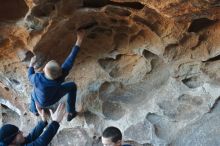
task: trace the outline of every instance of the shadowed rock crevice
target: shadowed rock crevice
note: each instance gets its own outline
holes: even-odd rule
[[[163,56],[167,59],[165,60],[172,61],[174,58],[175,60],[176,54],[177,56],[178,50],[177,49],[179,45],[177,44],[168,44],[165,48],[165,50],[163,54]]]
[[[49,16],[52,11],[55,10],[55,5],[52,3],[48,3],[39,5],[36,6],[32,9],[31,14],[36,17],[45,17]]]
[[[34,55],[31,51],[27,50],[18,50],[17,53],[17,55],[22,62],[28,61],[32,60],[31,59]]]
[[[20,83],[18,80],[14,79],[10,78],[12,79],[8,79],[10,80],[12,84],[19,85]]]
[[[155,126],[155,134],[160,137],[163,137],[163,133],[160,133],[161,131],[162,126],[160,124],[162,123],[159,123],[163,120],[161,119],[162,117],[154,113],[149,113],[148,115],[147,113],[146,119]]]
[[[216,56],[211,58],[205,61],[202,62],[210,62],[219,61],[220,59],[220,55],[218,55]]]
[[[154,146],[152,144],[148,143],[141,144],[135,141],[125,141],[126,144],[130,144],[131,146],[135,145],[133,146]]]
[[[6,90],[7,91],[9,91],[9,88],[0,81],[0,87]]]
[[[199,87],[203,85],[203,82],[200,78],[195,76],[196,77],[192,77],[184,79],[182,81],[187,87],[191,88],[195,88]]]
[[[144,50],[143,52],[143,56],[147,59],[159,59],[159,56],[147,50]]]
[[[22,114],[22,110],[21,110],[13,104],[14,103],[16,102],[14,100],[13,103],[12,103],[8,100],[6,100],[0,97],[0,104],[4,106],[5,108],[6,106],[8,110],[9,109],[14,112],[18,115],[21,116]],[[19,105],[20,107],[21,105],[20,106],[18,102],[17,106]]]
[[[106,6],[105,10],[104,10],[107,15],[111,15],[114,16],[114,14],[118,15],[123,17],[124,15],[124,17],[132,15],[130,14],[132,13],[128,10],[124,8],[113,6]]]
[[[215,24],[217,21],[216,20],[212,20],[205,18],[201,18],[199,19],[193,20],[189,28],[188,27],[188,32],[195,32],[196,33],[202,30],[203,30],[208,27]]]
[[[56,3],[57,3],[62,0],[47,0],[43,1],[39,0],[35,0],[34,3],[36,4],[31,10],[31,11],[30,15],[36,17],[48,17],[56,8]]]
[[[2,120],[2,124],[11,123],[9,124],[14,124],[18,126],[21,124],[20,119],[20,117],[17,113],[6,106],[2,104],[0,104],[0,106],[1,112],[0,112],[2,117],[1,120]]]
[[[135,9],[139,10],[143,8],[144,6],[144,5],[138,2],[116,2],[109,0],[83,0],[83,6],[85,7],[94,8],[98,8],[103,7],[107,5],[111,5],[123,7]]]
[[[127,76],[131,76],[137,72],[137,67],[138,69],[140,65],[146,65],[146,68],[142,68],[143,70],[141,71],[144,76],[151,68],[151,65],[147,64],[143,58],[143,57],[136,55],[124,55],[120,54],[116,56],[116,59],[111,58],[99,59],[98,61],[100,65],[110,76],[114,78],[123,77],[123,78]],[[153,57],[155,56],[151,56],[150,53],[146,53],[143,55],[150,55],[145,57]],[[153,58],[149,58],[147,59],[151,59]]]
[[[2,0],[0,6],[0,21],[10,21],[17,20],[24,17],[28,10],[28,8],[24,0],[15,0],[17,1],[11,0]]]
[[[201,45],[202,45],[203,42],[207,40],[207,36],[200,34],[202,35],[199,35],[198,41],[197,45],[193,46],[191,49],[191,50],[195,50],[196,49]]]
[[[143,24],[145,26],[150,28],[153,32],[157,33],[156,30],[157,32],[155,24],[152,24],[152,22],[148,21],[145,19],[137,15],[136,15],[134,16],[133,17],[133,21],[139,24]]]
[[[209,113],[213,112],[215,110],[219,110],[214,108],[218,107],[216,108],[220,107],[218,106],[220,101],[220,97],[218,97],[215,101],[213,105],[211,106],[213,107],[210,107]]]

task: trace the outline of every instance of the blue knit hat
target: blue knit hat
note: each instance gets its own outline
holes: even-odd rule
[[[14,139],[19,132],[18,126],[17,128],[16,126],[9,124],[5,124],[7,125],[2,126],[0,130],[0,142],[5,143],[3,144],[9,145]]]

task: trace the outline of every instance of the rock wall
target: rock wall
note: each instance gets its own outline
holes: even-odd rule
[[[32,56],[37,55],[38,71],[42,71],[43,65],[49,60],[54,59],[62,63],[70,51],[76,40],[76,28],[90,24],[94,25],[87,30],[87,34],[73,68],[66,80],[76,82],[78,87],[77,98],[77,109],[81,114],[71,122],[63,121],[60,130],[50,145],[68,146],[101,146],[100,139],[101,133],[105,127],[112,125],[119,127],[123,133],[125,141],[135,146],[165,146],[220,145],[218,136],[220,121],[219,116],[220,77],[218,73],[220,69],[220,2],[216,0],[131,0],[19,0],[16,1],[9,0],[1,2],[0,9],[0,83],[1,123],[14,123],[27,133],[33,127],[37,120],[28,110],[28,106],[32,87],[27,78],[27,67]]]

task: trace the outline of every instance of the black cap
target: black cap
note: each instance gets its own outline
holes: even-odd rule
[[[0,132],[0,142],[1,142],[8,145],[12,142],[18,133],[19,132],[19,128],[14,125],[9,124],[5,124],[5,125],[1,127]]]

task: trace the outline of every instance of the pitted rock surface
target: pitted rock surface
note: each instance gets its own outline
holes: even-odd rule
[[[76,40],[76,30],[81,27],[91,25],[84,40],[74,66],[66,80],[75,81],[78,87],[77,98],[77,109],[81,114],[69,123],[64,120],[56,136],[50,144],[54,146],[60,145],[89,146],[101,146],[100,136],[104,128],[108,126],[115,126],[120,128],[123,134],[124,141],[135,146],[160,146],[164,145],[175,146],[219,146],[220,142],[218,137],[220,133],[218,126],[220,122],[219,115],[220,78],[219,74],[220,70],[220,0],[214,0],[129,0],[16,0],[1,1],[0,10],[0,100],[1,108],[0,117],[1,125],[5,123],[12,123],[18,126],[26,133],[34,126],[38,119],[31,114],[28,109],[32,87],[27,78],[27,67],[32,56],[37,55],[37,71],[41,71],[46,62],[52,59],[62,63],[69,53]]]

